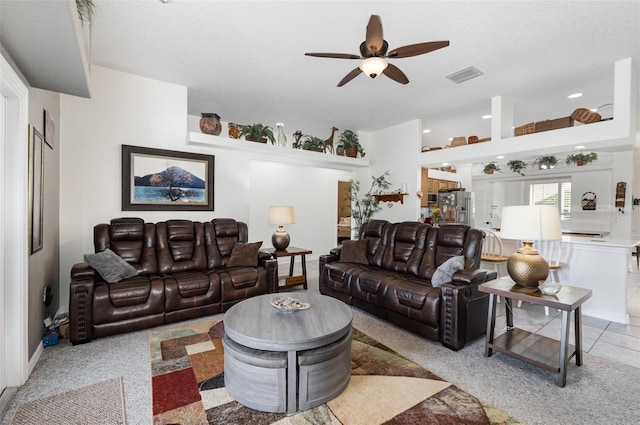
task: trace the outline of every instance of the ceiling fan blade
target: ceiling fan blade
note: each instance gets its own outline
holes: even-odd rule
[[[395,81],[401,84],[407,84],[409,81],[406,75],[396,66],[390,63],[389,63],[387,67],[383,72],[383,74]]]
[[[353,70],[349,73],[338,83],[337,87],[341,87],[353,79],[357,76],[362,73],[362,72],[359,67]]]
[[[383,33],[382,25],[380,16],[376,15],[371,15],[369,22],[366,28],[365,49],[368,54],[374,54],[380,51],[384,44]]]
[[[350,54],[334,53],[305,53],[306,56],[319,57],[329,58],[350,59],[361,59],[361,57],[357,55]]]
[[[403,58],[415,56],[428,53],[445,47],[449,46],[449,41],[437,41],[431,42],[419,43],[405,46],[395,49],[388,53],[387,57],[392,58]]]

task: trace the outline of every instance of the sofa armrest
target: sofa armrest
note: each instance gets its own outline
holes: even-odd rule
[[[477,284],[482,283],[486,281],[487,274],[487,270],[481,269],[464,269],[455,272],[452,277],[452,283],[456,285]]]
[[[82,262],[83,263],[78,263],[72,266],[71,273],[71,280],[79,279],[77,280],[90,279],[95,279],[97,275],[96,270],[91,267],[86,263]]]
[[[69,310],[70,340],[74,345],[91,341],[93,338],[93,311],[92,313],[94,287],[95,281],[93,277],[82,265],[77,265],[72,267],[72,276],[74,276],[74,269],[77,273],[77,276],[85,276],[72,278],[70,285]]]
[[[325,264],[328,264],[339,260],[339,248],[335,248],[330,251],[330,254],[320,255],[318,263],[319,263],[319,288],[321,292],[324,287],[324,274],[323,272]],[[334,253],[335,250],[338,250],[338,254]]]
[[[462,284],[452,283],[441,284],[441,341],[444,346],[456,351],[462,348],[468,342],[483,334],[486,330],[486,326],[488,303],[488,295],[478,291],[478,283]],[[482,274],[477,276],[486,277],[486,272]]]
[[[328,255],[335,256],[337,260],[338,259],[340,258],[341,248],[342,247],[335,247],[330,250],[330,254]]]
[[[261,253],[259,256],[259,265],[265,268],[267,273],[268,293],[273,293],[277,292],[278,286],[278,260],[269,253],[264,253],[268,255],[267,259]]]

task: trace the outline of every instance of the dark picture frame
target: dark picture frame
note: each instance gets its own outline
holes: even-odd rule
[[[43,109],[43,117],[44,139],[45,143],[52,149],[54,148],[55,138],[55,120],[51,114],[45,109]]]
[[[37,131],[33,125],[29,125],[29,210],[30,214],[29,221],[29,229],[30,253],[32,254],[42,249],[43,245],[43,215],[44,193],[44,137]]]
[[[211,155],[200,154],[142,147],[122,145],[122,211],[214,211],[214,171],[215,157]]]

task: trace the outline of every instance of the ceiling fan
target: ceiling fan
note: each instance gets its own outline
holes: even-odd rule
[[[308,56],[329,58],[348,59],[357,59],[362,60],[359,66],[350,72],[339,82],[337,86],[341,87],[357,76],[361,71],[372,79],[382,73],[396,82],[406,85],[409,81],[407,77],[399,68],[392,64],[388,63],[387,59],[410,57],[428,53],[449,46],[449,41],[439,41],[419,43],[401,47],[388,51],[388,45],[387,41],[383,39],[383,32],[381,20],[378,15],[371,15],[369,22],[366,28],[366,36],[365,41],[360,44],[360,55],[336,53],[304,53]]]

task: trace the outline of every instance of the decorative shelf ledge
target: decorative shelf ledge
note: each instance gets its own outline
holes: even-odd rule
[[[402,205],[403,203],[404,196],[408,195],[407,194],[403,193],[398,193],[396,194],[377,194],[373,195],[379,203],[380,202],[397,202],[399,201]]]
[[[364,167],[369,167],[369,161],[361,158],[353,158],[331,154],[277,146],[255,142],[251,142],[240,139],[232,139],[225,137],[216,136],[195,132],[189,132],[187,139],[187,144],[202,146],[245,153],[249,155],[251,159],[256,159],[291,164],[352,171],[353,170]]]

